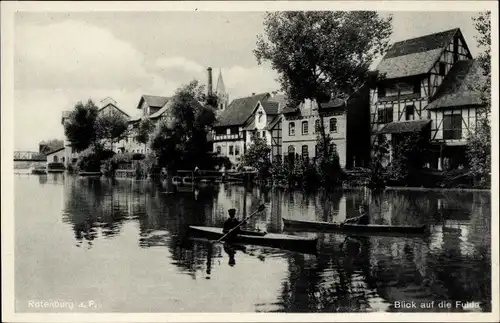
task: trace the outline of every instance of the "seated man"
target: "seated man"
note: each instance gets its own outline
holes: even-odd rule
[[[360,205],[359,210],[360,216],[355,217],[347,219],[342,223],[345,224],[353,224],[364,225],[368,225],[370,221],[369,220],[369,216],[365,209],[364,205]]]
[[[226,220],[223,227],[223,233],[227,233],[234,228],[238,226],[242,222],[235,218],[235,214],[236,210],[234,208],[229,210],[228,211],[229,215],[229,219]],[[231,235],[233,236],[238,234],[242,231],[241,230],[239,226],[237,229],[233,231]]]

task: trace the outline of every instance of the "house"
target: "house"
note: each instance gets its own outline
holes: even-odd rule
[[[333,99],[328,102],[318,105],[315,101],[307,100],[295,107],[288,107],[283,110],[283,134],[282,138],[283,156],[293,160],[298,157],[314,159],[321,148],[317,144],[318,137],[321,133],[321,116],[323,120],[325,132],[332,138],[332,147],[338,154],[341,167],[345,168],[360,167],[367,167],[369,160],[370,141],[369,122],[369,86],[364,86],[345,100],[339,99]]]
[[[262,93],[260,94],[253,94],[248,97],[239,98],[232,101],[226,109],[220,112],[217,116],[217,120],[212,130],[212,139],[214,152],[222,156],[228,157],[232,164],[238,165],[241,160],[241,156],[246,152],[248,131],[244,130],[249,125],[249,120],[255,111],[258,104],[271,96],[269,93]]]
[[[247,134],[245,137],[245,146],[248,147],[253,143],[254,136],[258,138],[263,138],[267,144],[271,147],[271,162],[277,159],[281,159],[281,140],[282,136],[281,131],[281,112],[286,105],[286,100],[284,95],[275,95],[273,96],[268,96],[264,99],[258,102],[246,124],[247,124],[244,130]]]
[[[142,153],[143,154],[147,153],[151,150],[143,143],[139,143],[135,138],[140,121],[146,117],[156,124],[162,117],[171,105],[172,101],[172,97],[148,95],[142,95],[137,106],[137,110],[140,110],[138,116],[129,119],[129,123],[128,136],[118,143],[118,149],[122,152]]]
[[[451,88],[456,89],[456,74],[464,75],[471,71],[468,61],[472,63],[472,57],[464,38],[459,28],[398,42],[391,47],[377,67],[378,78],[371,90],[371,129],[373,135],[384,134],[390,143],[390,160],[392,160],[394,149],[405,136],[413,132],[418,132],[423,136],[429,138],[434,147],[433,152],[429,157],[429,163],[438,169],[442,169],[443,151],[442,146],[456,145],[456,141],[452,142],[450,136],[465,139],[464,135],[452,130],[458,128],[458,124],[462,121],[462,108],[454,109],[445,102],[453,95]],[[472,105],[468,105],[466,117],[468,122],[472,121],[471,117],[476,112],[471,112]],[[469,97],[473,94],[469,91],[462,93],[461,97]],[[443,118],[444,110],[450,117]],[[442,131],[443,126],[447,128],[446,134]],[[459,102],[472,102],[467,99]],[[450,101],[457,103],[454,99]]]
[[[53,168],[54,164],[63,164],[65,168],[67,164],[66,159],[66,147],[61,147],[54,150],[47,153],[46,152],[47,162],[47,169],[50,170],[55,170],[53,169],[61,170],[65,170],[59,165],[54,165],[57,167]]]
[[[425,109],[429,111],[431,120],[430,139],[431,145],[434,146],[434,155],[431,160],[434,167],[439,169],[446,168],[455,168],[467,165],[466,154],[467,137],[473,132],[479,118],[478,113],[478,109],[484,108],[485,104],[481,96],[480,86],[484,86],[486,79],[483,69],[479,61],[471,59],[456,62],[445,78],[441,86],[436,93],[432,101]]]

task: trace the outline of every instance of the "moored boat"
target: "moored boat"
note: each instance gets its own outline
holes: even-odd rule
[[[242,230],[241,234],[231,238],[230,243],[236,243],[266,246],[301,252],[315,252],[317,247],[317,238],[304,237],[293,235],[248,231]],[[212,240],[217,240],[224,236],[223,229],[216,227],[194,226],[190,226],[191,233],[195,236],[201,237]]]
[[[368,225],[348,224],[344,224],[318,221],[296,220],[287,219],[283,218],[284,226],[290,228],[314,229],[320,231],[340,231],[360,233],[389,233],[412,234],[422,234],[427,232],[427,228],[425,225],[419,226],[409,226],[387,225],[380,225],[372,224]]]

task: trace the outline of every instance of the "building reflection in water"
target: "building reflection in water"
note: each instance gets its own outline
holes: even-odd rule
[[[374,195],[366,190],[309,193],[287,191],[275,188],[265,189],[249,186],[223,185],[196,187],[197,193],[164,194],[165,189],[160,182],[144,181],[65,178],[65,221],[71,224],[77,244],[90,247],[101,239],[112,238],[120,233],[124,223],[128,221],[138,224],[138,244],[143,248],[168,248],[172,263],[180,272],[194,278],[212,278],[220,266],[252,271],[243,267],[249,257],[265,262],[270,256],[285,259],[287,268],[275,305],[278,311],[303,312],[391,311],[393,302],[399,300],[482,300],[482,310],[491,309],[490,228],[491,205],[489,193],[446,193],[389,191]],[[237,217],[242,218],[255,210],[261,203],[266,205],[265,211],[249,220],[244,228],[282,232],[282,217],[336,222],[357,215],[359,204],[367,204],[373,223],[413,225],[432,223],[432,234],[427,237],[351,236],[340,234],[316,234],[321,242],[320,254],[313,255],[249,246],[244,251],[233,246],[206,243],[188,239],[189,225],[223,226],[229,208],[237,208]],[[447,225],[458,220],[458,226]]]

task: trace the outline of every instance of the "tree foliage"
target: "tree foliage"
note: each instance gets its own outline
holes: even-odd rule
[[[345,98],[358,90],[367,80],[370,65],[377,56],[381,54],[387,49],[390,36],[392,32],[392,17],[384,18],[380,17],[378,13],[369,11],[352,11],[348,12],[340,11],[289,11],[267,13],[264,22],[265,36],[259,35],[254,53],[259,64],[265,61],[270,61],[272,67],[279,75],[278,80],[291,105],[296,106],[307,99],[316,101],[319,105],[333,98]],[[323,151],[326,155],[328,151],[324,123],[320,122],[321,127],[320,132],[323,137]],[[322,113],[320,117],[322,122]]]
[[[100,115],[97,118],[94,126],[95,126],[96,135],[99,140],[107,140],[112,143],[117,142],[124,138],[127,135],[128,123],[127,119],[121,114],[115,112],[110,114]]]
[[[478,60],[480,61],[484,71],[486,82],[483,84],[478,84],[482,99],[484,103],[484,108],[478,111],[478,118],[476,126],[473,132],[471,132],[468,138],[467,151],[470,173],[474,178],[476,186],[485,187],[490,185],[491,175],[491,129],[489,117],[491,110],[491,12],[483,12],[478,17],[473,18],[475,27],[478,34],[476,37],[479,45],[484,48],[484,52],[479,55]]]
[[[151,148],[159,159],[160,165],[169,167],[171,169],[192,169],[196,166],[203,165],[210,165],[212,160],[208,148],[207,133],[215,121],[215,113],[211,107],[200,103],[203,98],[203,86],[199,86],[198,81],[192,81],[191,83],[177,90],[172,102],[170,109],[166,112],[161,121],[157,124],[150,141]]]
[[[482,95],[482,99],[485,104],[485,109],[481,110],[481,115],[488,116],[491,110],[491,11],[481,13],[478,17],[473,18],[475,28],[478,33],[479,34],[475,37],[478,42],[479,46],[483,48],[484,51],[477,57],[484,71],[484,75],[486,76],[486,82],[483,84],[479,84]]]
[[[370,179],[369,186],[373,188],[381,188],[385,187],[384,170],[385,170],[384,166],[389,160],[389,144],[385,135],[383,134],[378,134],[375,139],[372,149],[371,153],[370,174]]]
[[[78,102],[75,106],[64,126],[65,130],[65,134],[68,140],[76,151],[80,152],[86,149],[90,146],[98,141],[97,133],[95,127],[96,121],[98,117],[98,107],[89,99],[85,105],[81,102]]]
[[[425,164],[429,149],[429,140],[418,131],[415,131],[407,135],[400,135],[402,136],[397,145],[394,145],[393,158],[391,165],[389,168],[389,174],[392,179],[406,183],[411,184],[417,183],[419,174]]]
[[[154,131],[154,123],[148,118],[143,118],[139,123],[135,137],[136,141],[143,144],[147,144],[149,141],[151,133]]]
[[[254,167],[259,171],[260,178],[264,178],[269,175],[271,166],[270,157],[271,149],[264,138],[258,137],[253,134],[252,140],[252,144],[248,148],[242,159],[242,165]]]

